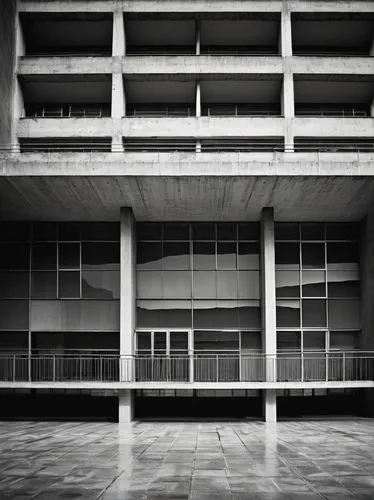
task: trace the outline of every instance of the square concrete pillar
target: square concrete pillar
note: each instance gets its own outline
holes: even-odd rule
[[[196,84],[196,117],[200,117],[201,115],[201,90],[200,83],[199,80]]]
[[[292,56],[292,40],[291,17],[291,13],[286,9],[285,2],[283,8],[281,15],[281,20],[280,41],[279,39],[280,47],[280,54],[284,57]]]
[[[126,43],[125,38],[124,19],[123,12],[124,11],[120,10],[113,13],[113,22],[112,45],[112,56],[115,57],[119,56],[120,57],[126,55]]]
[[[119,391],[118,400],[119,403],[118,422],[122,424],[129,424],[133,420],[134,416],[134,396],[133,391],[128,389],[129,390],[123,390]]]
[[[261,290],[262,330],[262,352],[266,355],[265,370],[266,381],[276,381],[276,366],[275,362],[276,348],[276,305],[275,282],[275,251],[274,222],[273,207],[267,207],[262,210],[261,225]],[[271,422],[276,421],[276,391],[266,389],[264,392],[264,414],[266,422]]]

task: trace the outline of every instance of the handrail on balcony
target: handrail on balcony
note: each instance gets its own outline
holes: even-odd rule
[[[103,354],[66,353],[62,354],[0,353],[0,382],[143,382],[209,382],[317,382],[374,382],[374,351],[328,351],[292,352],[288,351],[270,355],[256,353],[250,354],[237,353],[229,355],[207,352],[204,356],[193,354],[173,354],[168,356]]]

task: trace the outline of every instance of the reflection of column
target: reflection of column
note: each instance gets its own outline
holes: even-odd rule
[[[275,256],[273,208],[267,207],[262,210],[261,227],[261,259],[262,301],[261,305],[262,311],[262,349],[267,358],[266,361],[266,381],[274,381],[276,378],[275,353],[276,355],[276,307],[275,284]],[[264,390],[264,409],[266,422],[276,422],[276,390]]]
[[[196,34],[196,55],[200,55],[201,51],[201,24],[200,20],[196,20],[195,26]]]
[[[119,408],[118,419],[119,423],[130,423],[133,419],[133,406],[134,408],[133,399],[133,391],[128,389],[126,390],[120,390],[118,398],[119,398]]]
[[[198,80],[196,83],[196,117],[200,117],[201,115],[201,92],[200,83]]]

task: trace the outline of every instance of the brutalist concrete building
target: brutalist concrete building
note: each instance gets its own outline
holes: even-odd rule
[[[214,1],[202,0],[23,0],[0,2],[0,417],[118,418],[123,423],[140,417],[254,417],[271,422],[286,416],[345,414],[373,416],[374,358],[374,3],[369,1],[271,0]]]

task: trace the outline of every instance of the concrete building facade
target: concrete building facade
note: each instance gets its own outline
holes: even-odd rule
[[[32,406],[35,416],[69,416],[75,407],[80,416],[117,417],[125,423],[134,417],[259,417],[271,422],[282,416],[355,412],[373,416],[374,360],[374,257],[373,253],[374,151],[374,4],[360,1],[245,0],[241,2],[119,0],[65,1],[18,0],[0,4],[0,143],[0,387],[5,417],[24,415]]]

